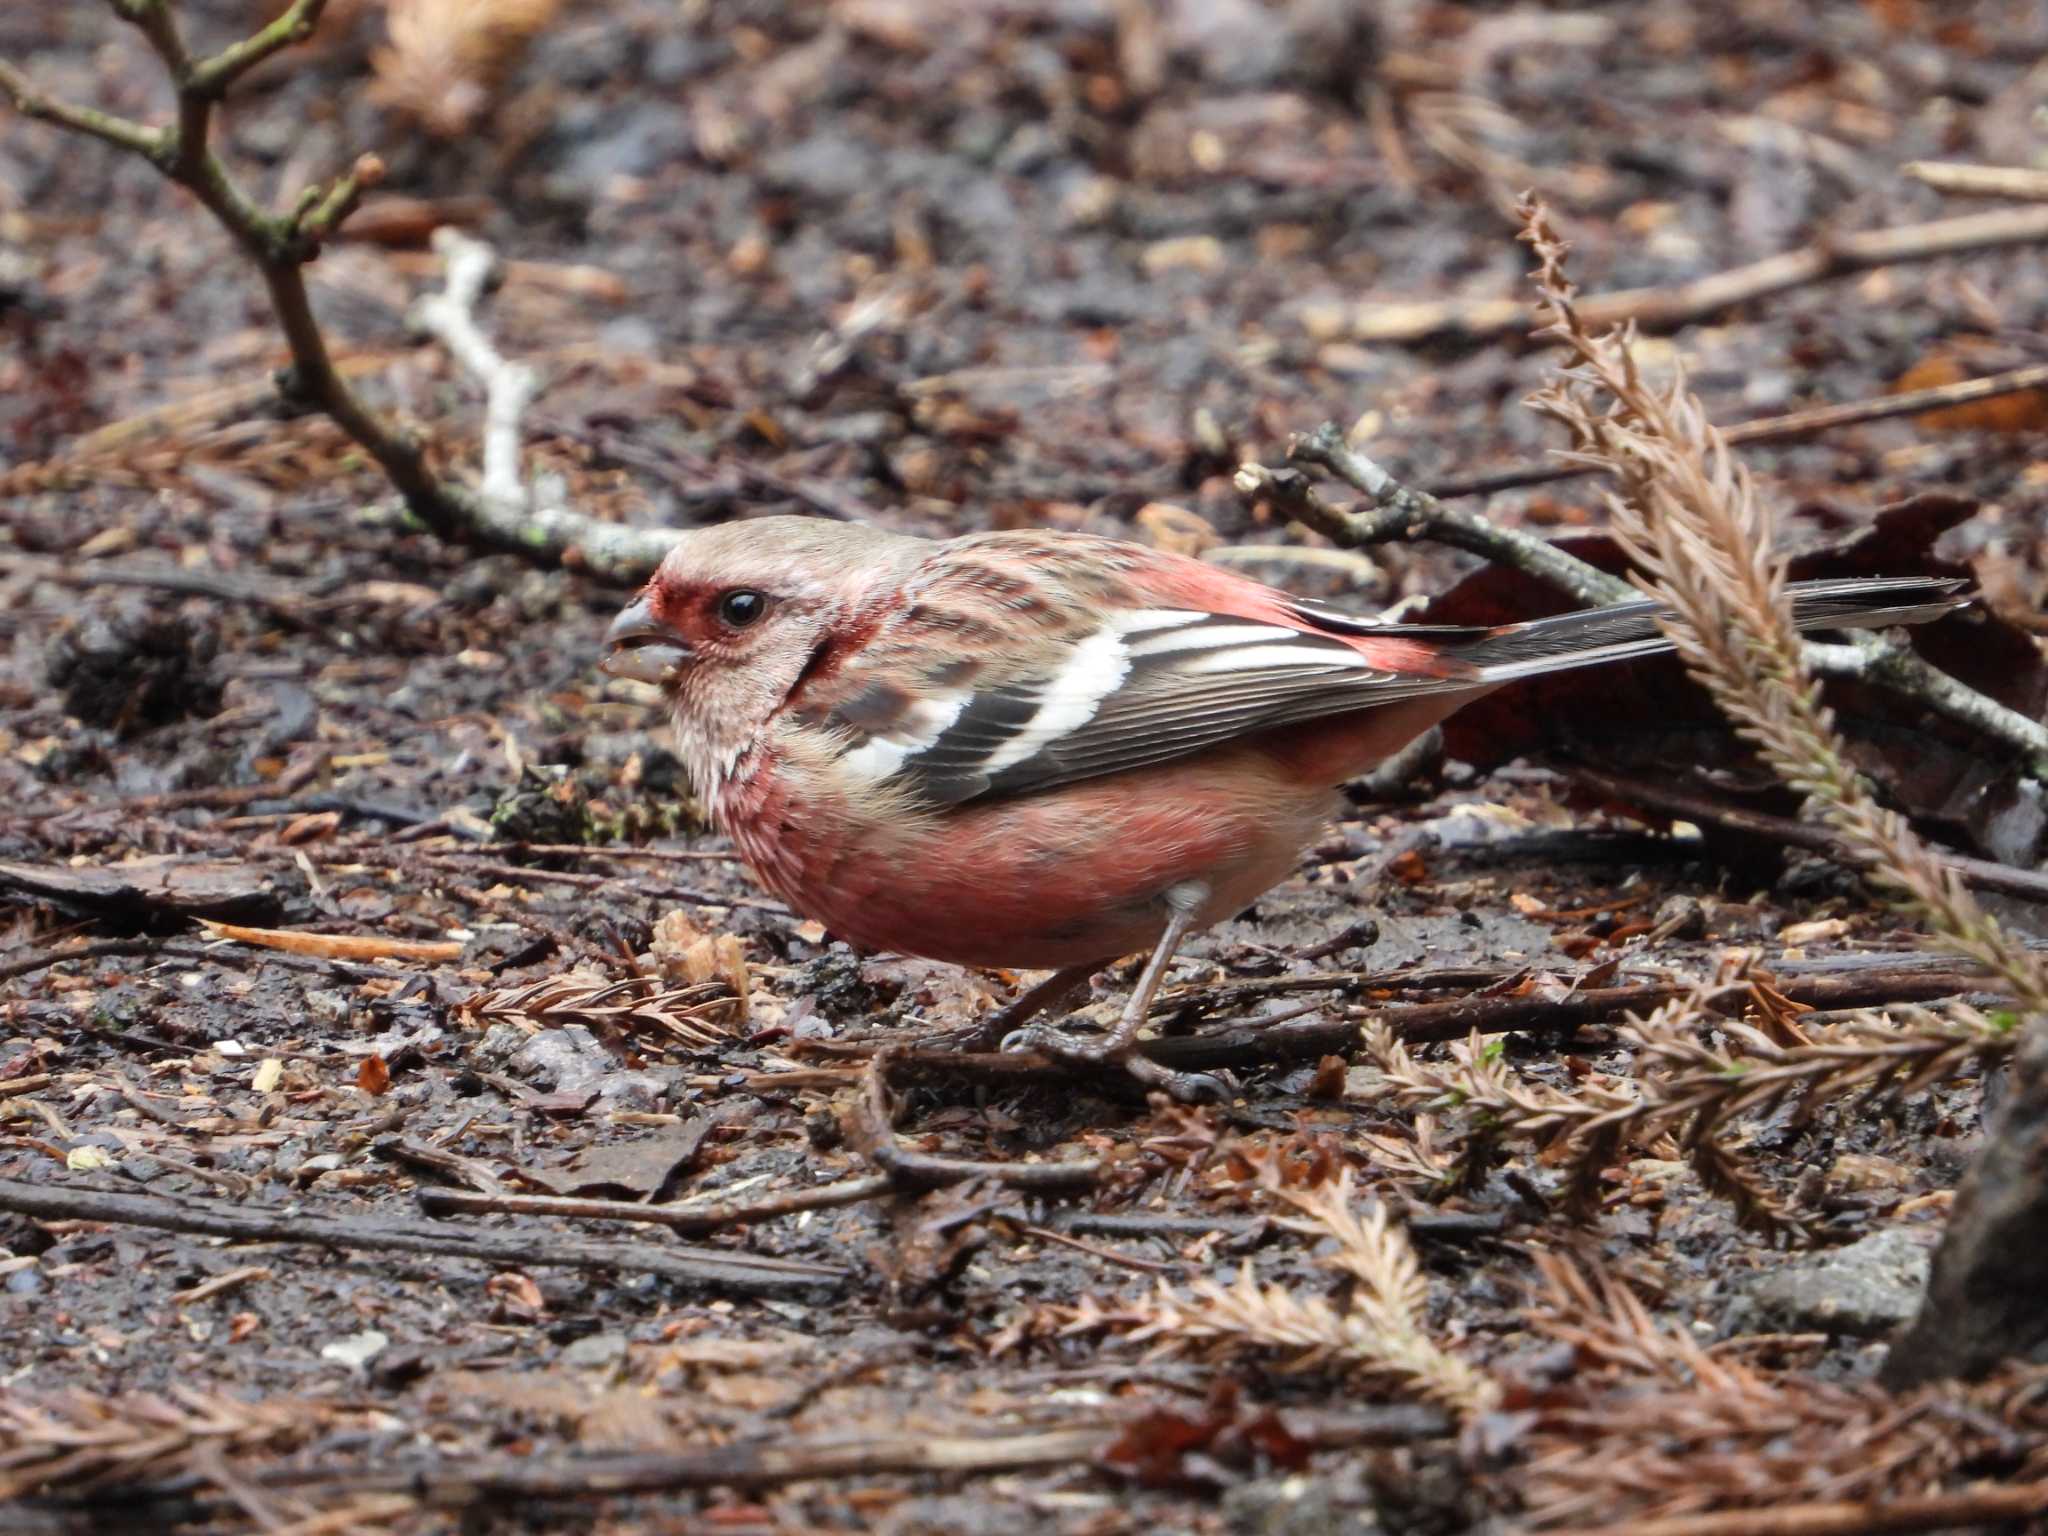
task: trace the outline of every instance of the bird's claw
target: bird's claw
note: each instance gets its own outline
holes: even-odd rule
[[[1006,1053],[1036,1052],[1071,1065],[1091,1067],[1121,1066],[1126,1073],[1148,1088],[1163,1092],[1179,1102],[1189,1104],[1226,1102],[1231,1094],[1225,1081],[1209,1074],[1180,1072],[1163,1066],[1140,1053],[1133,1042],[1119,1046],[1110,1039],[1092,1040],[1060,1030],[1034,1025],[1015,1030],[1003,1037],[999,1048]]]

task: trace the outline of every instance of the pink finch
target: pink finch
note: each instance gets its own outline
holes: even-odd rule
[[[1187,1096],[1215,1085],[1168,1072],[1135,1052],[1136,1036],[1177,946],[1189,932],[1233,915],[1292,872],[1339,805],[1339,788],[1478,696],[1521,677],[1669,649],[1649,600],[1486,629],[1386,624],[1342,613],[1193,559],[1098,536],[1004,531],[935,542],[817,519],[774,517],[692,531],[610,629],[608,670],[661,685],[671,700],[683,758],[699,798],[769,891],[856,945],[972,965],[1055,970],[997,1018],[1004,1031],[1070,996],[1105,962],[1148,948],[1152,955],[1114,1029],[1088,1040],[1044,1027],[1014,1029],[1002,1043],[1077,1060],[1120,1063],[1141,1080]],[[1952,582],[1911,579],[1808,582],[1791,588],[1797,620],[1808,629],[1914,622],[1955,607]]]

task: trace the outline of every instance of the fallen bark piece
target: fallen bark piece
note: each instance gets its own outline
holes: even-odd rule
[[[1985,1132],[1983,1150],[1960,1184],[1918,1316],[1894,1343],[1883,1371],[1883,1380],[1895,1390],[1940,1379],[1980,1377],[2005,1360],[2048,1360],[2048,1243],[2048,1185],[2041,1172],[2048,1159],[2048,1030],[2035,1018],[2030,1039],[2014,1060],[2008,1098]]]
[[[115,914],[172,913],[198,918],[273,915],[282,909],[285,894],[273,872],[251,864],[220,861],[192,861],[169,856],[153,856],[111,865],[66,866],[45,862],[0,861],[0,889],[10,889],[97,915]]]

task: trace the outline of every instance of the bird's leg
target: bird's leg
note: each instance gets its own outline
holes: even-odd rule
[[[1034,984],[977,1024],[944,1037],[944,1043],[965,1051],[993,1050],[1007,1037],[1041,1014],[1057,1009],[1086,986],[1099,966],[1082,964],[1065,968]]]
[[[1189,880],[1169,888],[1164,897],[1169,913],[1167,925],[1130,994],[1115,1026],[1100,1038],[1084,1038],[1041,1025],[1014,1030],[1001,1042],[1004,1051],[1037,1051],[1067,1062],[1089,1065],[1118,1064],[1147,1087],[1159,1088],[1185,1103],[1223,1098],[1224,1085],[1208,1075],[1180,1073],[1161,1066],[1137,1052],[1137,1037],[1181,943],[1196,925],[1196,915],[1210,894],[1207,885]]]

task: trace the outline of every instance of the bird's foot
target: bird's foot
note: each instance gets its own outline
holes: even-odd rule
[[[1012,1031],[1000,1043],[1004,1052],[1034,1052],[1075,1067],[1119,1067],[1150,1090],[1163,1092],[1179,1102],[1188,1104],[1225,1102],[1229,1097],[1229,1088],[1221,1079],[1207,1074],[1176,1071],[1159,1064],[1139,1051],[1134,1031],[1115,1030],[1100,1036],[1083,1036],[1050,1026],[1033,1025]]]
[[[1062,1006],[1087,985],[1096,967],[1084,965],[1062,969],[1030,987],[974,1025],[933,1037],[932,1044],[965,1052],[998,1050],[1006,1039],[1041,1014]]]

